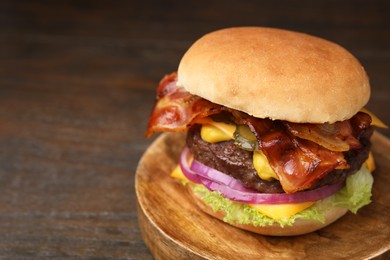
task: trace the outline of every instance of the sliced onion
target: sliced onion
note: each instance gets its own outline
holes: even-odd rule
[[[242,183],[230,176],[215,169],[209,167],[195,160],[194,159],[190,167],[188,162],[189,162],[190,153],[189,148],[185,147],[182,152],[180,156],[180,161],[179,163],[183,173],[189,180],[195,183],[201,183],[201,179],[203,178],[226,185],[236,190],[248,192],[256,192],[245,187],[244,187]]]
[[[210,191],[218,191],[222,193],[224,197],[238,202],[243,202],[249,204],[290,204],[301,203],[311,201],[315,201],[320,200],[329,196],[341,189],[342,185],[338,184],[326,186],[313,190],[288,194],[285,193],[281,194],[252,193],[235,190],[225,185],[205,179],[201,179],[203,185],[207,187]]]
[[[182,151],[180,155],[179,162],[180,167],[183,173],[186,177],[186,178],[192,182],[197,183],[201,183],[199,176],[195,172],[190,169],[189,163],[188,161],[190,156],[190,152],[188,148],[186,146]]]
[[[186,147],[183,150],[180,156],[180,166],[185,176],[191,181],[195,183],[202,184],[211,191],[218,191],[222,193],[224,197],[235,201],[250,204],[288,204],[301,203],[311,201],[316,201],[330,196],[342,188],[342,184],[329,185],[313,190],[298,192],[289,194],[285,193],[280,194],[258,193],[252,190],[246,188],[238,181],[232,177],[207,166],[195,160],[192,163],[191,168],[188,162],[190,155],[190,150]]]
[[[235,190],[254,193],[255,191],[249,189],[244,186],[241,182],[234,178],[230,176],[215,169],[209,167],[194,159],[190,167],[190,169],[200,176],[207,179],[227,186]]]

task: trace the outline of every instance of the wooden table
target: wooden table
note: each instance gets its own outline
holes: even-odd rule
[[[157,83],[163,75],[176,70],[180,58],[192,42],[207,32],[228,26],[253,25],[277,27],[301,31],[327,38],[344,46],[360,59],[371,78],[372,94],[368,108],[390,125],[390,32],[389,5],[387,1],[309,1],[299,4],[288,1],[275,0],[266,2],[256,1],[184,1],[157,3],[145,1],[0,1],[0,241],[0,258],[81,258],[98,257],[104,259],[124,258],[129,259],[152,259],[151,254],[143,242],[137,222],[136,201],[134,186],[134,175],[140,156],[153,140],[144,138],[147,121],[153,102]],[[380,130],[389,138],[390,130]],[[385,259],[389,254],[379,257]]]

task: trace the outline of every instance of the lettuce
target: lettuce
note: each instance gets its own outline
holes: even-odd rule
[[[373,182],[374,181],[371,173],[364,167],[358,172],[348,177],[346,182],[346,186],[337,193],[335,194],[333,203],[338,206],[348,209],[355,214],[357,213],[358,209],[364,206],[369,204],[371,201],[371,197],[372,193],[371,193]]]
[[[217,191],[212,192],[202,185],[197,185],[193,186],[194,193],[202,199],[207,204],[211,206],[214,211],[225,211],[226,215],[224,221],[229,223],[246,224],[251,224],[255,226],[267,226],[276,223],[283,227],[287,225],[293,225],[296,219],[313,220],[318,221],[323,223],[325,220],[325,213],[335,207],[341,207],[346,208],[355,214],[362,207],[370,203],[371,201],[371,191],[373,182],[373,178],[370,172],[363,166],[359,171],[347,178],[345,187],[344,187],[332,196],[316,202],[314,205],[286,219],[273,219],[264,215],[248,205],[241,203],[232,201],[223,197],[221,193]]]

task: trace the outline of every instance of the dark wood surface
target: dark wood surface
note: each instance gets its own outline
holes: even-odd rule
[[[302,31],[332,40],[344,46],[359,58],[370,76],[373,94],[367,107],[390,125],[390,3],[386,1],[295,1],[148,1],[22,1],[4,0],[0,3],[0,259],[58,258],[147,259],[153,258],[142,240],[137,221],[134,173],[141,155],[154,139],[144,139],[144,133],[155,94],[155,87],[162,76],[175,70],[182,55],[192,42],[207,32],[224,27],[245,25],[268,26]],[[390,130],[380,130],[389,138]]]

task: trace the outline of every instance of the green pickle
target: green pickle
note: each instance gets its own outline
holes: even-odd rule
[[[234,133],[235,144],[244,150],[253,151],[258,149],[258,145],[257,140],[255,136],[252,132],[247,125],[238,125],[235,132]]]

